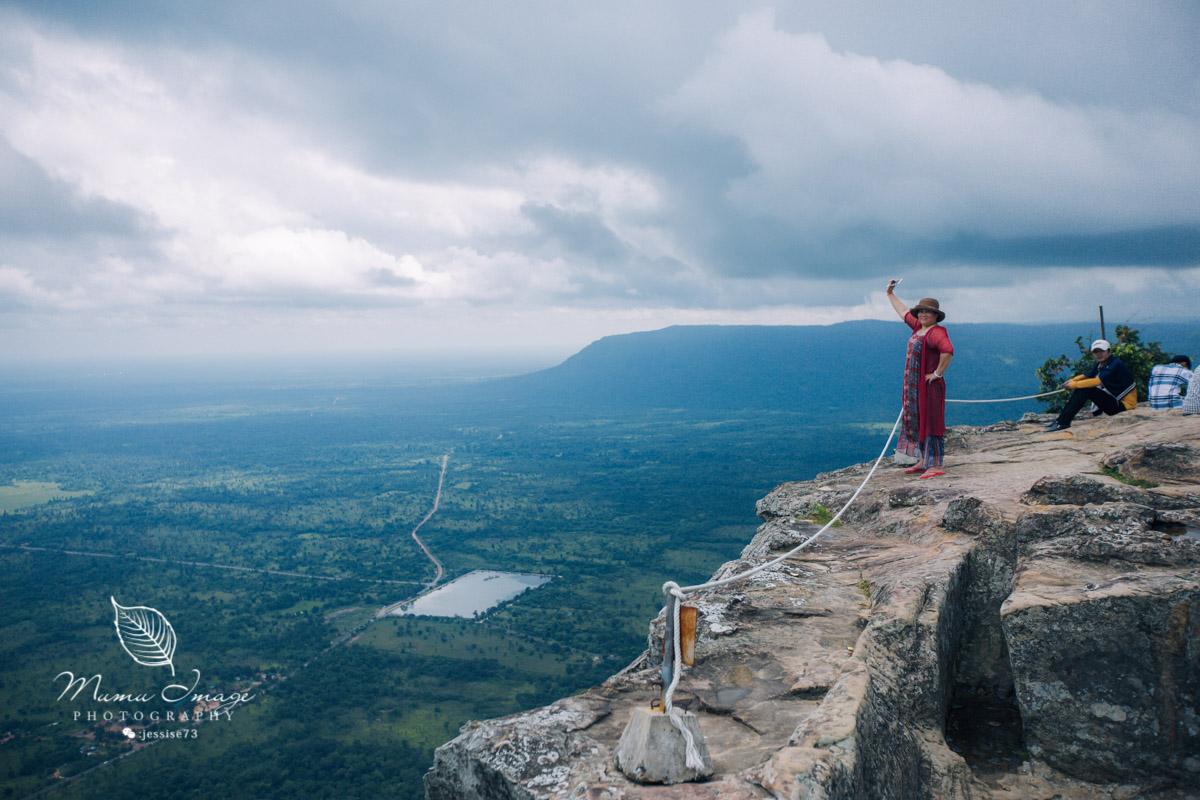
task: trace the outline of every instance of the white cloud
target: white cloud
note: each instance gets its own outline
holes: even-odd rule
[[[294,198],[301,198],[309,214],[323,219],[342,220],[386,231],[390,238],[437,242],[496,235],[527,227],[519,210],[525,199],[519,187],[498,181],[473,185],[457,181],[440,182],[409,180],[371,174],[326,152],[306,148],[293,153],[274,184]]]
[[[661,196],[649,176],[613,163],[581,164],[553,153],[530,157],[521,163],[481,169],[474,181],[413,179],[369,172],[334,152],[322,150],[287,120],[266,117],[234,100],[240,80],[283,86],[284,81],[263,65],[217,53],[137,52],[17,25],[3,37],[28,60],[11,63],[0,102],[0,131],[21,153],[85,193],[139,209],[169,233],[140,269],[111,270],[104,282],[126,286],[103,296],[124,305],[167,293],[173,301],[257,298],[285,302],[304,292],[309,303],[414,302],[536,302],[578,294],[584,284],[611,280],[584,265],[480,246],[481,240],[528,237],[537,233],[521,208],[528,202],[595,214],[620,236],[656,256],[673,253],[671,239],[644,219],[660,208]],[[30,303],[49,296],[25,293]]]
[[[37,286],[30,275],[23,270],[8,266],[0,266],[0,309],[7,307],[17,307],[36,306],[52,304],[57,305],[59,300],[51,293]]]
[[[221,287],[237,292],[300,288],[329,292],[358,291],[381,285],[386,292],[397,286],[414,285],[429,280],[419,262],[409,254],[397,258],[360,239],[352,238],[340,231],[275,227],[234,236],[222,237],[216,244],[213,260],[206,265]]]

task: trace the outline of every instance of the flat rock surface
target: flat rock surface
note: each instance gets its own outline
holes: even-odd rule
[[[460,735],[439,749],[425,784],[429,798],[921,797],[1172,798],[1187,796],[1157,775],[1110,774],[1101,785],[1065,774],[1051,752],[1013,751],[986,768],[947,745],[945,726],[968,677],[985,671],[959,650],[984,647],[974,658],[1009,659],[1001,629],[1001,602],[1006,618],[1036,607],[1070,608],[1110,598],[1144,603],[1200,588],[1199,560],[1183,533],[1200,508],[1200,486],[1183,479],[1178,459],[1200,445],[1200,418],[1138,410],[1109,418],[1081,419],[1071,430],[1047,435],[1035,423],[952,429],[947,442],[947,476],[922,482],[885,462],[838,526],[806,550],[747,580],[689,598],[700,609],[696,664],[684,672],[674,701],[697,716],[716,772],[708,782],[649,787],[628,781],[614,765],[613,752],[632,711],[659,697],[662,615],[651,623],[649,650],[626,671],[598,686],[545,708],[465,726]],[[764,523],[738,559],[720,567],[715,576],[731,575],[782,553],[816,530],[810,519],[819,507],[839,509],[867,473],[867,464],[779,487],[757,504]],[[1147,755],[1149,765],[1161,756],[1183,772],[1200,731],[1187,733],[1196,709],[1179,711],[1173,753]],[[1019,699],[1022,679],[1005,662],[987,676]],[[1123,464],[1157,488],[1136,487],[1109,476]],[[1022,635],[1040,643],[1053,632],[1028,625]],[[1140,612],[1133,606],[1120,624],[1136,624]],[[1200,652],[1200,642],[1187,639],[1187,621],[1182,646]]]

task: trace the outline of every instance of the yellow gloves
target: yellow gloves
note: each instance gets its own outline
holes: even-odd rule
[[[1065,385],[1070,390],[1098,387],[1102,383],[1098,377],[1088,378],[1081,375],[1077,375],[1068,380]]]

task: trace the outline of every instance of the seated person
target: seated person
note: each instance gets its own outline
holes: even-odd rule
[[[1187,393],[1183,401],[1183,415],[1200,415],[1200,381],[1194,380],[1189,382]]]
[[[1094,402],[1103,414],[1112,415],[1137,407],[1136,385],[1132,373],[1124,363],[1110,352],[1111,344],[1102,338],[1092,342],[1091,354],[1095,362],[1085,375],[1076,376],[1067,381],[1063,386],[1072,391],[1065,407],[1056,419],[1046,427],[1047,431],[1065,430],[1070,427],[1073,419],[1088,401]]]
[[[1193,376],[1190,359],[1187,355],[1175,355],[1169,363],[1154,366],[1151,372],[1148,389],[1150,408],[1160,410],[1182,407],[1184,402],[1181,390],[1188,388]]]

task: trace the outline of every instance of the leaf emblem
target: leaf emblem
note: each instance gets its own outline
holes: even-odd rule
[[[119,604],[110,596],[115,613],[114,624],[120,644],[136,663],[149,667],[168,666],[174,676],[173,656],[176,648],[176,634],[170,622],[156,609],[144,606],[126,607]]]

